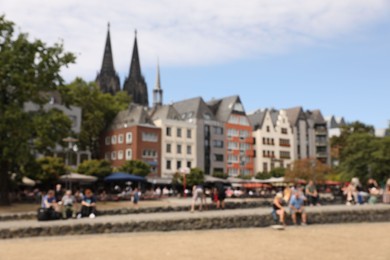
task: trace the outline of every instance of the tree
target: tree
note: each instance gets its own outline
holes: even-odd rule
[[[110,162],[106,160],[84,160],[78,167],[77,171],[82,174],[90,175],[95,176],[102,179],[112,173],[112,168]]]
[[[286,172],[286,169],[282,167],[278,167],[276,168],[275,168],[270,171],[270,175],[273,177],[278,178],[280,177],[284,177]]]
[[[268,172],[258,172],[255,177],[257,179],[263,180],[268,179],[272,177],[270,173]]]
[[[85,150],[87,149],[91,150],[92,158],[99,159],[99,138],[103,130],[110,124],[117,114],[118,112],[127,108],[131,100],[127,93],[123,91],[119,92],[114,96],[108,93],[102,93],[97,85],[93,82],[87,83],[78,77],[75,81],[65,87],[67,88],[63,90],[63,95],[68,103],[81,107],[82,111],[82,124],[79,139],[80,148]]]
[[[67,170],[66,171],[66,167],[62,158],[54,157],[42,157],[37,160],[38,165],[39,165],[38,171],[35,175],[34,173],[34,178],[41,181],[42,183],[46,185],[50,185],[57,181],[60,176],[66,174]]]
[[[136,175],[143,176],[143,177],[147,176],[150,172],[150,166],[142,161],[136,160],[129,160],[131,161],[126,161],[126,163],[120,167],[119,168],[118,170],[121,171]]]
[[[324,179],[326,174],[330,172],[330,168],[325,164],[315,158],[307,158],[303,159],[294,161],[293,166],[292,168],[287,170],[285,174],[285,177],[292,180],[297,179],[302,179],[307,181],[310,180],[319,181]]]
[[[193,185],[196,185],[204,183],[204,172],[198,168],[193,168],[189,171],[191,172],[187,175],[186,176],[186,186],[190,188],[191,189]]]
[[[223,179],[227,179],[228,177],[228,175],[222,172],[215,172],[211,175],[214,177]]]
[[[0,205],[9,205],[9,184],[11,171],[18,169],[21,162],[25,163],[28,154],[31,150],[31,136],[35,129],[31,118],[24,110],[24,104],[29,101],[39,105],[46,103],[47,99],[42,93],[57,90],[64,82],[60,74],[60,69],[75,61],[74,54],[64,53],[62,44],[55,44],[51,47],[46,46],[46,44],[39,40],[30,41],[27,34],[23,33],[16,34],[14,30],[14,23],[5,19],[5,16],[0,16],[0,131]]]

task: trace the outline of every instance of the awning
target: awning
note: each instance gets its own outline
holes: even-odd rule
[[[92,176],[83,174],[75,173],[69,173],[71,174],[66,174],[61,176],[60,179],[60,181],[64,182],[81,183],[91,183],[96,181],[97,179],[97,177]]]
[[[231,183],[228,180],[220,178],[214,177],[209,175],[205,175],[204,182],[215,183],[219,183],[217,182],[224,183]]]
[[[156,184],[169,185],[172,183],[172,179],[171,178],[167,178],[151,177],[147,177],[147,182],[148,182],[152,184]]]
[[[146,181],[146,179],[144,177],[130,174],[129,173],[121,172],[116,172],[104,178],[105,181],[130,181],[134,182],[141,181]]]

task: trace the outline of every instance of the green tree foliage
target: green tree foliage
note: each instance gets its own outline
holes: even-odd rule
[[[42,157],[37,160],[37,163],[39,166],[37,173],[34,176],[36,180],[40,180],[43,184],[50,185],[48,184],[53,184],[57,181],[60,176],[66,174],[66,167],[62,158],[54,157]]]
[[[30,41],[27,34],[23,33],[15,33],[14,24],[10,21],[6,20],[5,16],[0,16],[0,111],[0,205],[9,205],[9,184],[11,171],[17,170],[21,163],[26,163],[32,145],[29,141],[35,132],[34,125],[31,118],[28,113],[24,111],[24,104],[29,101],[39,105],[46,103],[47,99],[42,93],[57,90],[64,82],[60,74],[60,69],[75,61],[74,55],[68,53],[64,53],[62,44],[55,44],[49,48],[46,44],[39,40]]]
[[[276,167],[278,168],[275,168],[270,171],[270,175],[273,177],[277,178],[280,177],[284,177],[286,172],[286,169],[281,167]]]
[[[33,138],[34,144],[35,149],[40,153],[45,154],[51,154],[51,149],[65,137],[69,135],[72,124],[71,119],[61,111],[57,109],[51,109],[47,111],[40,110],[36,112],[32,112],[32,116],[33,124],[35,128],[35,134]]]
[[[146,177],[150,172],[150,166],[147,164],[141,161],[137,160],[129,160],[131,161],[126,161],[126,163],[117,169],[120,171],[126,172],[132,174]]]
[[[255,177],[257,179],[263,180],[268,179],[272,177],[270,173],[268,172],[258,172]]]
[[[102,179],[112,173],[112,168],[110,162],[106,160],[85,160],[79,165],[77,169],[78,173],[95,176]]]
[[[340,136],[335,136],[330,139],[331,147],[333,148],[337,148],[340,159],[341,161],[343,158],[343,150],[344,148],[347,144],[347,140],[350,135],[358,133],[364,133],[368,134],[373,135],[375,130],[373,126],[367,125],[361,122],[357,121],[356,121],[342,127]]]
[[[379,138],[367,133],[354,133],[347,137],[346,144],[342,152],[342,158],[340,165],[340,169],[345,178],[350,179],[353,177],[358,177],[364,184],[370,176],[380,182],[383,182],[390,177],[390,137]]]
[[[228,177],[228,175],[222,172],[215,172],[211,175],[214,177],[223,179],[227,179]]]
[[[63,90],[63,95],[68,103],[81,107],[82,111],[82,124],[79,139],[80,148],[85,149],[90,148],[92,155],[95,159],[99,157],[99,137],[103,130],[110,124],[117,114],[118,112],[127,108],[131,100],[125,91],[119,92],[114,96],[110,94],[101,92],[98,86],[94,82],[88,83],[78,78]]]
[[[189,174],[186,175],[186,186],[189,187],[190,190],[193,185],[196,185],[204,183],[204,172],[198,168],[192,168]]]

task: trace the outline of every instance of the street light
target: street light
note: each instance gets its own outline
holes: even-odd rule
[[[78,139],[71,137],[67,137],[61,140],[64,141],[62,142],[68,143],[67,153],[66,155],[65,164],[68,168],[70,165],[70,151],[72,150],[76,152],[77,152],[78,148],[77,145],[72,145],[78,141]],[[71,171],[67,170],[67,176],[66,189],[71,188],[70,185],[69,176],[70,178],[70,172]]]

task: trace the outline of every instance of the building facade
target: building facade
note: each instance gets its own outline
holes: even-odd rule
[[[133,160],[140,160],[150,165],[152,174],[159,176],[161,175],[161,129],[155,126],[149,116],[147,111],[144,107],[133,104],[131,104],[128,109],[120,112],[118,114],[108,129],[103,133],[100,144],[102,157],[111,162],[112,166],[119,167],[123,165],[126,161]]]
[[[254,176],[254,159],[255,155],[253,145],[254,143],[252,135],[252,128],[247,117],[239,96],[233,96],[217,100],[213,100],[207,103],[210,109],[218,121],[223,124],[225,133],[224,136],[225,148],[224,152],[226,173],[230,176]]]
[[[289,168],[294,160],[293,155],[293,136],[291,128],[289,124],[285,110],[264,109],[266,110],[259,110],[247,116],[250,120],[253,130],[252,134],[256,141],[254,146],[256,155],[254,163],[254,168],[256,173],[261,172],[268,172],[277,167]]]

